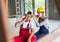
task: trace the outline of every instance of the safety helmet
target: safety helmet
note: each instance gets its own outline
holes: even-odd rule
[[[44,12],[45,12],[45,9],[42,7],[41,7],[37,9],[37,13]]]

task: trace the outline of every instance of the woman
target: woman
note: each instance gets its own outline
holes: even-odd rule
[[[34,25],[32,20],[31,22],[31,16],[32,12],[28,12],[24,19],[21,21],[16,23],[16,26],[19,26],[20,28],[19,36],[14,37],[15,42],[36,42],[36,36],[34,34]]]
[[[47,19],[44,14],[45,10],[45,9],[41,7],[37,9],[37,12],[38,14],[36,19],[34,15],[33,14],[33,18],[37,26],[38,28],[39,26],[39,30],[34,34],[38,37],[36,38],[39,39],[45,35],[49,33],[48,27],[47,24]]]

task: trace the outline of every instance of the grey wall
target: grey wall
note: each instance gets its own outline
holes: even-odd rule
[[[8,0],[8,7],[9,15],[16,15],[16,13],[15,2],[14,0]]]
[[[49,19],[51,19],[60,20],[60,18],[55,4],[55,0],[49,0]],[[14,0],[8,0],[8,9],[9,7],[8,12],[9,10],[9,15],[16,15],[16,11],[15,2]],[[22,3],[21,2],[21,4],[22,4]]]
[[[60,19],[57,9],[55,4],[55,0],[49,0],[49,19],[51,19],[60,20]]]

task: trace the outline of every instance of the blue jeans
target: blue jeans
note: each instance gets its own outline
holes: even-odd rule
[[[37,38],[37,40],[41,38],[50,32],[48,31],[50,30],[46,29],[46,27],[44,25],[42,27],[41,25],[39,31],[35,33],[35,34]]]

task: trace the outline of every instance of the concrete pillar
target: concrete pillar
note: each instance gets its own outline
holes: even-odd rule
[[[21,7],[22,17],[25,13],[25,0],[21,0]]]

